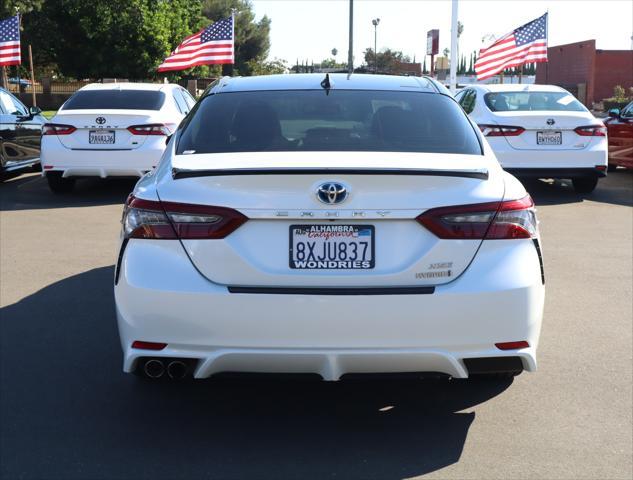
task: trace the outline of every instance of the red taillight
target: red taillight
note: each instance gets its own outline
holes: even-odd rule
[[[503,350],[512,350],[524,348],[529,348],[529,343],[526,341],[515,341],[513,342],[508,342],[496,343],[495,345],[498,349]]]
[[[590,125],[588,126],[583,126],[575,128],[574,131],[577,134],[581,136],[596,136],[605,137],[607,134],[607,128],[603,125]]]
[[[45,123],[42,128],[42,135],[67,135],[72,133],[76,131],[76,127],[69,125],[49,123]]]
[[[527,194],[524,198],[517,200],[436,208],[428,210],[417,217],[417,221],[441,239],[507,239],[532,238],[537,235],[537,223],[532,198]]]
[[[526,130],[522,127],[516,126],[494,125],[485,124],[481,124],[479,127],[484,136],[488,137],[507,136],[517,136],[523,133]]]
[[[131,347],[136,349],[153,350],[160,350],[164,349],[167,345],[167,343],[150,342],[144,341],[139,341],[137,340],[132,343]]]
[[[227,236],[248,220],[246,216],[233,209],[222,207],[145,200],[130,196],[124,211],[123,221],[124,235],[128,238],[173,239],[221,239]]]
[[[147,124],[143,125],[136,125],[130,126],[126,129],[134,135],[159,135],[168,136],[172,134],[176,127],[176,124]]]

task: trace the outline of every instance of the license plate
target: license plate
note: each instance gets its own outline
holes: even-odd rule
[[[115,131],[89,131],[89,144],[115,144]]]
[[[341,225],[337,224],[325,225],[312,225],[290,225],[290,234],[289,266],[293,269],[315,270],[324,269],[347,270],[354,270],[373,269],[375,264],[374,247],[374,225]]]
[[[537,131],[537,145],[562,145],[562,131]]]

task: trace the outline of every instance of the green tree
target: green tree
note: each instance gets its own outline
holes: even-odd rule
[[[335,58],[328,58],[320,62],[320,66],[321,68],[342,69],[346,69],[347,65],[346,63],[338,63]]]
[[[36,11],[41,9],[44,0],[3,0],[0,3],[0,20],[14,15],[18,13],[23,15],[35,10]]]
[[[36,64],[55,64],[64,76],[79,78],[102,78],[106,77],[142,79],[157,76],[156,68],[166,56],[187,36],[200,29],[206,23],[201,14],[201,3],[190,0],[116,0],[89,2],[82,0],[46,0],[39,11],[35,11],[23,19],[24,35],[32,42]]]
[[[249,67],[251,70],[252,75],[263,75],[278,74],[285,73],[288,69],[287,62],[281,59],[275,58],[274,60],[261,62],[259,61],[253,61],[249,62]]]
[[[398,63],[411,63],[411,58],[400,51],[386,49],[378,53],[377,58],[372,48],[367,48],[364,53],[364,60],[368,67],[373,71],[376,64],[377,64],[377,71],[387,73],[395,70]]]
[[[235,63],[233,69],[229,66],[223,67],[223,73],[228,74],[232,69],[234,74],[245,75],[253,75],[261,68],[265,69],[264,65],[270,49],[270,30],[271,20],[265,15],[260,21],[255,21],[255,15],[250,0],[203,0],[202,5],[202,14],[211,21],[217,21],[227,17],[235,10]]]

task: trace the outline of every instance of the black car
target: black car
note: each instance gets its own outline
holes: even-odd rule
[[[37,107],[27,108],[20,100],[4,89],[0,88],[0,182],[18,172],[40,168],[40,147],[42,127],[47,120],[41,113],[41,109]]]

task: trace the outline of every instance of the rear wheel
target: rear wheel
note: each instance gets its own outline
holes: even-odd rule
[[[594,178],[576,178],[572,179],[572,183],[576,192],[580,194],[588,194],[594,191],[596,187],[598,182],[598,178],[596,177]]]
[[[74,187],[75,183],[75,178],[63,178],[61,172],[48,172],[46,177],[50,190],[55,193],[68,193],[72,191]]]
[[[607,172],[613,172],[617,170],[617,165],[615,164],[608,164]]]

